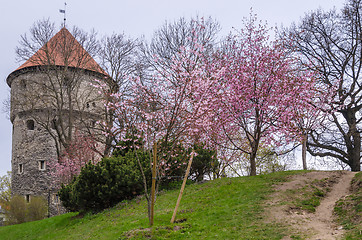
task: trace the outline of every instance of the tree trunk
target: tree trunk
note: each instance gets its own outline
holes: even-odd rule
[[[112,148],[113,138],[112,134],[109,134],[105,139],[105,148],[103,154],[104,157],[108,157],[111,156],[111,152]],[[108,130],[112,128],[114,121],[114,117],[115,111],[113,110],[106,111],[105,109],[106,115],[106,120],[107,128]]]
[[[155,142],[153,148],[153,159],[152,174],[152,178],[151,195],[151,202],[150,211],[151,209],[150,216],[150,226],[153,226],[154,222],[154,211],[155,195],[156,179],[156,175],[157,149],[157,142]]]
[[[360,160],[361,142],[361,138],[359,132],[356,132],[353,136],[353,141],[354,145],[353,148],[350,149],[349,154],[349,165],[352,171],[356,172],[361,171],[360,165]]]
[[[360,164],[361,166],[360,161],[359,155],[358,158],[353,159],[353,160],[350,166],[351,167],[351,171],[357,172],[361,171],[361,169]]]
[[[307,170],[306,154],[307,148],[307,135],[308,134],[304,133],[302,139],[302,156],[303,170]]]
[[[250,156],[250,176],[256,176],[256,151],[253,150]]]
[[[361,142],[361,138],[359,130],[357,128],[356,109],[346,109],[342,111],[341,111],[348,124],[349,129],[348,133],[344,136],[346,144],[348,157],[348,163],[347,163],[350,167],[352,171],[360,171],[360,160]]]

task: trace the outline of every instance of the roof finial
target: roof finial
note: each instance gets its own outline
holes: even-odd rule
[[[63,27],[67,26],[66,25],[66,5],[67,5],[65,1],[64,3],[64,9],[59,9],[59,12],[64,14],[64,20]]]

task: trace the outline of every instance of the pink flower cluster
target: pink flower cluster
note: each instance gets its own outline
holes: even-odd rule
[[[95,150],[97,147],[96,141],[89,136],[86,136],[77,131],[76,130],[73,141],[64,149],[63,153],[58,160],[54,160],[48,164],[51,172],[54,187],[56,188],[63,184],[67,184],[71,182],[73,178],[79,174],[83,166],[90,162],[94,164],[100,161],[100,157],[97,155]]]

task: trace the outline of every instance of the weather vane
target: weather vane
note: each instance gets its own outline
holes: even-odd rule
[[[64,14],[64,28],[66,25],[66,5],[67,5],[65,1],[64,3],[64,9],[59,9],[59,12]]]

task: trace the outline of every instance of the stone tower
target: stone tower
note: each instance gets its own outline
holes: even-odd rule
[[[106,74],[82,46],[65,27],[63,28],[22,65],[7,77],[7,83],[11,89],[11,104],[10,119],[13,125],[12,140],[12,193],[24,196],[27,201],[31,201],[32,196],[42,195],[47,199],[49,208],[49,215],[55,215],[59,213],[60,206],[56,191],[51,184],[51,177],[48,165],[52,161],[58,161],[59,157],[75,131],[80,131],[85,134],[95,132],[97,121],[104,118],[104,106],[102,98],[92,83],[97,79],[101,80],[107,78]]]

